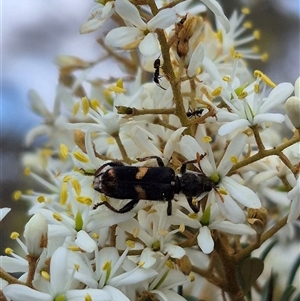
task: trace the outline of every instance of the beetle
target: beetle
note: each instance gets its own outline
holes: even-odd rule
[[[197,109],[193,111],[192,110],[190,107],[189,109],[186,113],[186,115],[188,118],[197,117],[201,117],[202,112],[203,114],[204,109]]]
[[[199,212],[199,202],[196,206],[193,202],[193,198],[197,198],[204,192],[208,192],[216,187],[214,182],[203,173],[199,162],[204,155],[198,157],[198,159],[184,162],[181,166],[180,171],[180,176],[175,174],[173,169],[165,166],[161,158],[156,156],[150,156],[139,160],[156,159],[158,167],[149,167],[127,166],[120,162],[111,162],[103,164],[94,174],[93,188],[106,196],[118,199],[132,199],[120,209],[115,208],[107,202],[96,203],[92,209],[95,209],[102,205],[104,205],[114,212],[121,213],[125,213],[131,211],[136,204],[141,200],[164,201],[168,202],[167,211],[167,215],[172,215],[172,202],[175,194],[181,193],[185,195],[191,208],[195,213]],[[198,162],[199,167],[201,172],[187,172],[187,164]]]
[[[155,60],[153,65],[155,70],[153,80],[156,84],[158,86],[164,90],[166,90],[166,88],[162,87],[159,82],[162,76],[160,74],[160,70],[159,72],[160,66],[160,59],[159,57]]]

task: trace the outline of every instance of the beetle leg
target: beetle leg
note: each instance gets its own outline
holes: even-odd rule
[[[170,216],[172,215],[172,200],[167,200],[168,203],[167,208],[167,215]]]

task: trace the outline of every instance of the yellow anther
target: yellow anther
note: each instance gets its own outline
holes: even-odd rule
[[[139,261],[138,264],[139,267],[143,267],[145,263],[144,261]]]
[[[231,155],[230,160],[233,164],[236,164],[238,162],[238,158],[236,156],[232,156]]]
[[[268,61],[269,57],[269,54],[267,53],[263,53],[261,57],[262,62],[264,62]]]
[[[243,24],[243,27],[247,29],[251,29],[253,27],[253,23],[249,21],[245,21]]]
[[[10,255],[13,253],[13,249],[9,248],[5,248],[5,254]]]
[[[87,97],[83,97],[81,101],[82,103],[82,107],[84,115],[87,115],[89,111],[90,106],[89,101]]]
[[[106,140],[107,143],[111,145],[115,144],[115,139],[112,137],[108,137]]]
[[[255,39],[259,40],[261,37],[261,32],[258,30],[254,30],[253,35],[255,38]]]
[[[248,93],[245,91],[241,91],[243,92],[239,93],[238,97],[239,99],[243,99],[248,96]]]
[[[63,182],[61,187],[60,196],[60,203],[61,205],[65,205],[67,201],[68,197],[68,191],[67,187],[68,189],[67,185],[69,185],[65,182]]]
[[[24,170],[24,174],[27,176],[29,176],[31,172],[30,168],[28,167],[27,166]]]
[[[221,86],[216,88],[211,92],[213,93],[211,93],[213,97],[216,97],[220,95],[222,91],[222,87]]]
[[[213,139],[209,136],[205,136],[202,138],[203,142],[208,143],[210,143],[212,140]]]
[[[221,30],[218,30],[216,34],[216,38],[220,41],[221,44],[223,41],[223,35]]]
[[[179,229],[179,230],[182,234],[185,230],[185,225],[184,224],[180,224]]]
[[[102,109],[102,108],[97,99],[92,99],[90,103],[91,107],[96,111],[98,110],[98,108]]]
[[[165,236],[169,233],[167,230],[163,229],[159,229],[158,231],[158,235]]]
[[[223,76],[222,80],[223,78],[223,81],[227,82],[231,82],[231,78],[228,76]]]
[[[172,269],[174,269],[174,265],[172,261],[171,260],[167,260],[165,265],[169,268]]]
[[[58,213],[56,212],[53,213],[53,218],[60,222],[63,220],[62,216]]]
[[[72,114],[74,116],[76,116],[78,112],[80,107],[80,103],[78,101],[74,104]]]
[[[195,219],[198,219],[198,217],[197,213],[189,213],[188,216],[189,218],[197,220]]]
[[[191,282],[194,282],[195,281],[195,277],[193,273],[190,273],[189,277]]]
[[[248,7],[243,7],[241,10],[242,13],[246,15],[250,14],[251,12],[250,8]]]
[[[64,176],[63,181],[65,183],[69,182],[72,178],[73,177],[69,175],[65,175],[67,176]]]
[[[259,53],[260,51],[260,47],[256,45],[255,45],[252,47],[252,51],[255,53]]]
[[[73,245],[69,245],[68,248],[71,252],[72,251],[77,252],[82,250],[77,246]]]
[[[61,158],[65,160],[68,156],[69,152],[68,147],[64,144],[60,144],[60,154]]]
[[[93,203],[91,198],[82,196],[78,196],[77,198],[76,196],[76,199],[79,203],[90,206]]]
[[[86,163],[90,162],[89,161],[88,157],[87,157],[82,153],[78,151],[76,151],[73,153],[75,158],[76,159],[81,162]]]
[[[19,190],[15,191],[13,194],[13,198],[15,201],[19,200],[22,195],[22,192]]]
[[[276,84],[273,82],[272,81],[270,78],[260,71],[259,70],[255,70],[254,72],[254,76],[260,78],[261,78],[262,82],[263,81],[268,85],[273,88],[276,87]]]
[[[17,232],[12,232],[10,236],[11,239],[17,239],[19,237],[19,233]]]
[[[42,195],[40,195],[37,199],[38,202],[40,203],[44,203],[45,201],[45,197]]]
[[[103,264],[102,269],[102,270],[106,270],[110,268],[111,266],[111,262],[109,261],[107,261]]]
[[[49,273],[48,273],[45,271],[41,271],[41,275],[45,280],[49,281],[50,280],[50,276]]]
[[[74,264],[74,269],[77,271],[79,271],[80,265],[78,264]]]
[[[254,87],[254,91],[257,95],[259,93],[260,89],[260,88],[259,84],[255,84]]]
[[[91,234],[92,238],[97,239],[99,239],[99,234],[95,232],[94,232]]]
[[[242,54],[238,52],[234,52],[233,57],[233,59],[242,59],[243,57],[243,55]]]
[[[220,193],[221,194],[226,195],[229,193],[224,189],[226,188],[221,188],[223,187],[219,188],[218,190]]]
[[[134,238],[138,237],[139,233],[139,228],[134,228],[133,231],[133,236]]]
[[[127,239],[126,244],[129,248],[134,248],[135,246],[135,242],[131,240],[128,240]]]
[[[86,294],[85,296],[85,300],[83,301],[93,301],[92,296],[91,298],[90,294]]]
[[[71,181],[71,183],[77,195],[80,195],[81,193],[81,186],[79,182],[76,178],[72,178]]]

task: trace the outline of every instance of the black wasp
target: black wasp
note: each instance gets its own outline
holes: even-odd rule
[[[162,76],[160,74],[160,70],[159,72],[160,66],[160,58],[158,57],[154,62],[154,70],[155,68],[154,76],[153,80],[156,84],[158,86],[164,90],[167,90],[159,84],[161,83],[159,82]]]
[[[120,199],[132,199],[120,209],[115,208],[107,202],[102,202],[94,205],[94,209],[102,205],[104,205],[114,212],[121,213],[125,213],[130,211],[141,200],[164,201],[168,202],[167,211],[167,215],[172,215],[172,202],[175,194],[184,193],[191,208],[195,212],[199,212],[199,202],[197,205],[193,204],[193,198],[196,198],[204,192],[209,192],[217,186],[203,172],[200,166],[200,160],[204,157],[198,155],[198,159],[184,162],[180,169],[180,175],[176,175],[173,169],[165,166],[161,158],[154,156],[147,157],[141,160],[147,160],[153,158],[157,161],[159,167],[149,167],[127,166],[120,162],[110,162],[103,165],[95,172],[94,177],[93,187],[96,191],[100,192],[109,197]],[[199,167],[201,172],[187,172],[187,164],[198,162]]]
[[[197,109],[193,111],[192,110],[190,107],[189,109],[186,113],[186,115],[188,118],[197,117],[201,117],[202,112],[203,114],[204,109]]]

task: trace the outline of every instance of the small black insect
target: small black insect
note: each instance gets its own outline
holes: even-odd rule
[[[189,109],[186,113],[186,115],[188,118],[197,117],[201,117],[202,112],[203,114],[204,109],[197,109],[193,111],[192,110],[190,107]]]
[[[144,160],[155,158],[159,167],[149,167],[127,166],[120,162],[112,162],[104,164],[95,172],[94,177],[93,187],[96,191],[100,192],[109,197],[120,199],[132,199],[127,204],[118,210],[107,202],[102,202],[94,205],[94,209],[102,205],[106,206],[111,210],[118,213],[125,213],[130,211],[141,200],[165,201],[168,202],[167,211],[167,215],[172,215],[172,202],[175,194],[184,193],[191,208],[195,212],[199,212],[199,208],[200,204],[195,205],[192,198],[196,198],[204,192],[209,192],[217,186],[202,172],[199,162],[204,156],[198,156],[198,159],[184,162],[181,167],[180,172],[180,176],[176,175],[172,168],[164,166],[162,159],[155,156],[150,156],[143,159]],[[187,164],[198,162],[199,167],[201,172],[186,172]]]
[[[153,80],[156,84],[158,86],[164,90],[166,90],[165,88],[161,86],[159,82],[162,77],[159,70],[161,66],[160,65],[160,58],[158,57],[154,62],[154,70],[155,68],[154,76]]]

